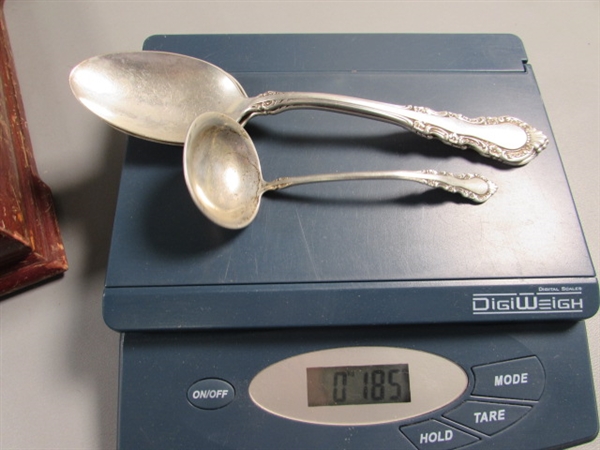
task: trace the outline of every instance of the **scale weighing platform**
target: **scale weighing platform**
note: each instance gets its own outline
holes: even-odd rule
[[[250,96],[271,90],[326,92],[461,113],[469,117],[511,115],[530,123],[549,137],[549,146],[526,166],[513,167],[415,135],[391,124],[323,111],[297,110],[252,119],[246,127],[256,145],[266,180],[281,176],[357,170],[426,169],[481,173],[500,187],[489,201],[479,206],[447,192],[407,182],[369,181],[306,185],[265,196],[255,222],[240,231],[222,229],[205,219],[188,195],[182,171],[182,148],[130,138],[123,168],[104,297],[104,319],[110,327],[122,333],[119,428],[119,449],[389,449],[408,450],[495,449],[528,450],[565,448],[594,439],[598,431],[598,418],[584,322],[599,309],[598,283],[536,81],[519,38],[509,35],[185,35],[151,36],[143,49],[177,52],[207,60],[235,75]]]

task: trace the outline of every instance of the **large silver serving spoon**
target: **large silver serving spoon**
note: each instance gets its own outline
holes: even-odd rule
[[[521,120],[510,116],[469,118],[450,112],[437,112],[424,107],[395,105],[334,94],[299,92],[269,92],[249,98],[240,84],[229,74],[209,63],[192,57],[167,52],[141,51],[136,52],[107,54],[90,58],[77,65],[70,74],[70,84],[74,94],[86,107],[121,131],[149,140],[178,145],[183,144],[189,125],[202,113],[212,111],[224,113],[243,125],[253,116],[261,114],[274,114],[290,109],[320,109],[356,115],[397,124],[418,134],[430,138],[434,137],[454,147],[471,148],[483,155],[511,165],[524,165],[546,147],[548,141],[545,135]]]
[[[259,158],[251,138],[241,125],[225,114],[208,112],[201,115],[191,124],[184,147],[184,171],[186,183],[192,198],[198,207],[210,220],[223,227],[233,229],[240,229],[250,224],[258,213],[261,197],[265,192],[302,184],[346,180],[389,179],[415,181],[434,188],[441,188],[451,192],[460,194],[478,203],[485,202],[497,189],[496,185],[482,176],[474,174],[456,174],[434,171],[395,171],[339,173],[280,178],[267,182],[263,179]]]

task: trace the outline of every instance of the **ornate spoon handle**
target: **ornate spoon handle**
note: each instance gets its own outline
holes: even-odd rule
[[[271,91],[250,99],[238,120],[243,126],[252,116],[263,114],[276,114],[289,109],[320,109],[362,116],[392,123],[401,126],[427,138],[436,138],[449,145],[463,149],[470,148],[487,157],[498,160],[510,165],[525,165],[547,146],[548,140],[543,133],[519,119],[507,116],[468,118],[462,115],[446,111],[438,112],[425,107],[396,105],[339,95],[319,93],[289,92],[285,93]]]
[[[342,173],[322,174],[294,177],[281,177],[269,182],[265,182],[262,187],[263,191],[283,189],[292,186],[303,184],[325,182],[354,180],[383,179],[402,180],[418,182],[433,188],[440,188],[450,192],[459,194],[477,203],[482,203],[489,199],[497,190],[497,186],[486,178],[478,174],[462,173],[456,174],[448,172],[429,170],[422,171],[373,171]]]

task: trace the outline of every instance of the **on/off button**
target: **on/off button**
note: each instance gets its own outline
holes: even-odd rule
[[[223,380],[212,378],[201,380],[195,383],[188,389],[187,394],[188,401],[197,408],[209,410],[219,409],[229,404],[235,398],[235,392],[233,386],[227,382]]]

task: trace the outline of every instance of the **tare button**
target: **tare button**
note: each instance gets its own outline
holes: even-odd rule
[[[488,435],[492,435],[506,428],[515,423],[528,413],[532,408],[528,406],[512,405],[483,402],[467,401],[457,408],[449,412],[444,414],[444,416],[456,422]]]
[[[479,441],[476,437],[444,424],[435,420],[428,420],[428,421],[412,425],[409,425],[401,428],[401,432],[420,450],[451,450]]]
[[[195,383],[188,389],[187,396],[189,402],[198,408],[210,410],[222,408],[230,403],[235,398],[235,392],[233,388],[228,382],[218,379],[211,378],[201,380]]]
[[[533,356],[525,358],[474,367],[473,370],[475,377],[475,386],[473,391],[473,395],[494,397],[499,398],[507,398],[529,400],[539,400],[543,392],[545,381],[545,376],[543,368],[537,357]]]

